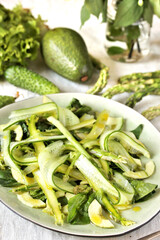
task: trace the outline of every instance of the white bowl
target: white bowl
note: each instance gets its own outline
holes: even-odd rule
[[[152,198],[144,202],[135,204],[141,208],[141,210],[137,212],[132,209],[122,212],[123,216],[127,218],[136,222],[136,224],[127,227],[119,224],[115,224],[115,229],[105,229],[97,227],[92,224],[84,225],[73,225],[65,223],[63,226],[59,226],[55,225],[52,217],[44,213],[38,209],[33,209],[24,205],[19,201],[17,199],[16,195],[10,192],[8,188],[0,187],[0,201],[16,213],[26,219],[46,228],[57,231],[74,235],[85,236],[99,237],[114,236],[120,235],[135,229],[143,225],[152,219],[159,212],[160,208],[160,195],[158,191],[154,194]],[[132,130],[136,128],[139,124],[143,124],[144,126],[140,139],[146,146],[149,150],[152,158],[155,163],[156,167],[156,171],[153,176],[149,178],[148,182],[154,183],[159,185],[160,183],[160,134],[156,128],[152,124],[136,111],[124,105],[114,101],[106,99],[102,97],[92,95],[77,93],[62,93],[58,94],[50,95],[48,96],[59,105],[64,107],[68,105],[73,98],[79,99],[82,104],[90,105],[94,110],[101,111],[105,109],[108,111],[111,116],[120,116],[126,119],[126,130]],[[8,122],[8,117],[11,111],[14,110],[34,106],[42,103],[42,97],[35,97],[37,98],[32,98],[12,104],[0,109],[0,124]]]

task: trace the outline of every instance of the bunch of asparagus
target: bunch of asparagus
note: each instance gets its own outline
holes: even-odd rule
[[[126,105],[133,108],[137,102],[139,102],[144,96],[151,95],[160,95],[160,71],[154,71],[156,72],[140,73],[135,73],[121,77],[118,80],[118,84],[108,89],[104,92],[102,96],[108,98],[112,98],[114,95],[119,94],[125,92],[130,92],[134,93],[127,99]],[[142,113],[144,116],[150,120],[160,115],[160,105],[150,108]]]

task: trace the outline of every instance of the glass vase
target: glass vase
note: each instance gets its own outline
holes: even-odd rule
[[[116,10],[117,0],[108,0],[107,20],[106,37],[106,45],[105,45],[107,53],[113,60],[117,61],[130,63],[135,62],[144,57],[148,55],[150,51],[150,26],[148,22],[141,19],[133,24],[126,27],[119,28],[115,28],[114,26],[114,22],[116,15]]]

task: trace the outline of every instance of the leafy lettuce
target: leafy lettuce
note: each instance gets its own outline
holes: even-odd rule
[[[28,60],[33,60],[37,57],[38,51],[40,44],[40,38],[41,33],[40,28],[43,24],[43,22],[39,16],[36,20],[28,9],[23,9],[21,5],[16,6],[13,10],[7,9],[0,4],[0,75],[3,75],[5,69],[11,65],[18,64],[22,65],[26,65]]]

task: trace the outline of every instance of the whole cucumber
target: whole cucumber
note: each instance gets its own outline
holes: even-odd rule
[[[18,87],[26,89],[33,92],[37,93],[41,95],[58,93],[59,91],[58,87],[54,85],[54,84],[44,77],[24,67],[18,66],[11,66],[5,71],[4,75],[6,80],[10,83]]]
[[[1,96],[0,94],[0,108],[1,108],[7,105],[15,102],[15,98],[11,96]]]

